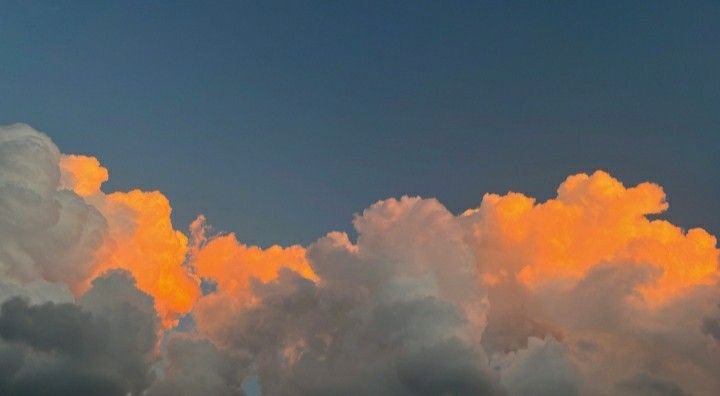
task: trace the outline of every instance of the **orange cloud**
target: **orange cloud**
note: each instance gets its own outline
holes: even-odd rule
[[[200,332],[217,340],[220,334],[230,328],[235,314],[256,301],[251,285],[252,278],[266,283],[278,277],[279,271],[283,268],[288,268],[309,279],[317,279],[307,260],[305,248],[297,245],[286,247],[274,245],[266,249],[239,243],[234,233],[212,237],[208,241],[205,236],[207,228],[204,223],[204,217],[200,217],[190,226],[194,241],[192,251],[192,264],[198,276],[216,282],[218,291],[200,299],[192,311]]]
[[[255,246],[248,246],[238,242],[235,233],[214,237],[195,253],[193,264],[198,276],[211,279],[217,282],[218,288],[222,293],[240,297],[248,296],[249,281],[253,278],[266,282],[276,278],[279,270],[283,268],[292,269],[307,278],[314,279],[315,276],[306,259],[304,247],[296,245],[284,248],[278,245],[274,245],[266,249]]]
[[[171,208],[168,199],[158,191],[144,192],[137,189],[127,192],[118,192],[107,195],[95,205],[107,219],[109,226],[109,239],[100,252],[95,270],[95,276],[111,268],[123,268],[131,272],[137,280],[138,288],[154,296],[157,309],[166,326],[174,324],[179,316],[190,311],[195,301],[200,295],[199,282],[184,263],[188,250],[188,238],[181,232],[173,229],[170,218]]]
[[[101,273],[117,268],[127,270],[136,280],[137,287],[152,297],[165,331],[190,311],[197,326],[165,356],[166,376],[143,393],[183,390],[188,386],[183,375],[200,371],[212,386],[197,392],[211,394],[237,388],[250,374],[259,380],[266,394],[291,394],[301,388],[311,393],[382,393],[444,387],[458,378],[426,375],[446,367],[460,368],[464,384],[490,384],[468,392],[517,394],[542,393],[613,394],[663,388],[680,394],[717,395],[720,366],[720,272],[717,239],[701,228],[686,230],[654,216],[668,209],[662,187],[649,182],[627,187],[604,171],[570,176],[559,186],[556,197],[541,203],[521,193],[485,194],[479,207],[456,216],[435,199],[408,197],[379,201],[354,218],[357,238],[352,242],[346,233],[331,232],[306,248],[299,246],[263,248],[241,244],[233,233],[211,236],[202,215],[190,225],[190,238],[172,226],[170,201],[159,191],[102,192],[108,173],[93,156],[61,155],[50,139],[27,126],[0,127],[0,210],[0,300],[19,295],[38,301],[68,301],[66,285],[79,297]],[[145,356],[153,343],[154,313],[149,311],[149,299],[122,276],[77,299],[81,310],[107,309],[100,300],[127,302],[148,315],[152,329],[128,334],[127,345],[106,349],[112,354],[131,344],[145,345],[137,357],[144,386],[151,359],[160,358],[166,351],[158,347],[153,356]],[[200,279],[215,280],[218,290],[201,297]],[[23,310],[49,313],[68,307],[51,304]],[[127,322],[126,311],[109,313],[113,323]],[[10,310],[6,322],[17,322]]]
[[[643,295],[650,301],[661,301],[691,286],[716,282],[718,275],[718,251],[715,237],[696,227],[686,232],[664,220],[649,220],[646,215],[662,213],[668,207],[662,187],[649,182],[628,188],[602,170],[591,175],[579,174],[568,177],[559,187],[557,197],[540,204],[520,193],[486,194],[479,208],[466,211],[460,218],[469,222],[482,284],[492,286],[509,276],[514,276],[527,286],[534,287],[550,281],[571,281],[580,279],[598,265],[609,263],[653,266],[662,272],[656,279],[642,288]],[[92,273],[93,277],[110,268],[125,268],[133,274],[142,290],[154,296],[158,310],[166,325],[171,325],[181,315],[190,311],[200,294],[198,277],[214,279],[224,295],[231,296],[237,302],[250,298],[249,281],[253,277],[265,282],[275,278],[280,267],[288,267],[311,279],[316,278],[305,257],[305,249],[299,246],[262,248],[241,244],[233,233],[206,240],[204,218],[200,217],[191,226],[194,244],[189,247],[187,236],[173,228],[170,218],[171,208],[167,198],[159,192],[130,191],[105,194],[99,188],[108,177],[107,171],[93,156],[65,155],[61,158],[62,185],[84,197],[104,215],[109,225],[108,237],[99,253]],[[196,274],[184,264],[189,253]]]
[[[171,207],[167,198],[158,191],[146,192],[138,190],[105,194],[99,188],[108,177],[107,171],[94,156],[64,155],[61,160],[62,184],[82,196],[99,210],[108,222],[108,233],[96,257],[91,276],[82,283],[73,287],[78,293],[86,289],[93,278],[110,269],[119,268],[128,270],[135,278],[140,289],[154,297],[157,310],[166,327],[173,325],[181,315],[190,311],[195,301],[200,295],[199,282],[184,263],[188,252],[188,239],[183,233],[174,229],[171,222]]]
[[[201,216],[189,227],[194,241],[191,247],[183,233],[174,229],[171,222],[171,206],[166,197],[158,191],[147,192],[136,190],[106,194],[100,190],[101,184],[108,179],[107,171],[94,156],[66,155],[61,159],[62,185],[84,197],[101,212],[108,222],[108,234],[96,257],[91,276],[80,285],[73,285],[78,294],[86,289],[93,278],[110,269],[121,268],[128,270],[136,279],[139,288],[154,297],[157,310],[166,327],[172,326],[182,314],[189,312],[200,295],[199,277],[215,280],[222,293],[237,302],[242,302],[249,297],[249,282],[253,277],[265,282],[275,278],[279,269],[285,267],[292,269],[309,278],[315,277],[305,258],[305,250],[302,246],[260,248],[239,243],[234,234],[222,235],[206,240],[205,218]],[[191,267],[185,264],[187,257],[191,256]]]
[[[108,180],[109,175],[107,169],[101,165],[95,157],[80,155],[62,155],[59,163],[61,171],[61,187],[72,190],[79,195],[84,197],[98,193],[102,184]]]
[[[467,211],[464,215],[471,223],[476,251],[484,279],[493,279],[513,273],[527,286],[534,287],[553,280],[576,280],[582,278],[595,266],[609,263],[649,265],[662,271],[658,278],[643,288],[643,295],[651,301],[662,301],[690,286],[714,283],[718,276],[718,251],[715,237],[697,227],[686,232],[664,220],[648,220],[647,215],[661,213],[668,208],[661,186],[650,183],[642,183],[634,187],[627,187],[604,171],[597,171],[591,175],[579,174],[569,177],[558,187],[558,197],[536,205],[534,199],[518,193],[509,193],[505,195],[486,194],[479,208]]]

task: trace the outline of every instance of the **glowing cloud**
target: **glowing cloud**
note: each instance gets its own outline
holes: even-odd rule
[[[154,297],[157,308],[165,326],[172,326],[181,315],[189,312],[200,293],[198,281],[184,264],[188,250],[188,239],[183,233],[174,229],[171,223],[171,207],[166,197],[158,191],[148,192],[136,190],[106,194],[100,190],[101,184],[108,179],[108,172],[95,157],[72,155],[62,155],[60,164],[62,186],[71,190],[83,197],[99,211],[107,221],[108,231],[101,247],[96,253],[92,274],[81,285],[72,285],[78,292],[89,286],[90,280],[108,270],[119,268],[129,271],[135,278],[140,289]]]
[[[646,215],[663,213],[668,207],[662,188],[656,184],[644,183],[628,188],[605,172],[598,171],[591,175],[581,174],[568,177],[558,188],[558,197],[537,205],[533,199],[514,192],[503,196],[492,194],[485,195],[479,208],[465,212],[464,216],[470,220],[478,261],[487,279],[498,279],[504,276],[515,275],[528,287],[537,287],[550,281],[576,281],[583,278],[596,266],[612,263],[648,265],[659,270],[659,276],[643,286],[643,294],[652,301],[658,302],[676,295],[689,286],[714,284],[717,280],[718,253],[715,237],[696,227],[686,232],[664,220],[649,220]]]
[[[154,297],[158,311],[166,326],[172,324],[183,314],[189,312],[200,293],[199,282],[188,267],[184,265],[185,259],[188,252],[188,238],[181,232],[173,229],[170,218],[171,208],[167,199],[159,192],[144,192],[137,189],[126,193],[118,192],[99,197],[93,201],[108,221],[108,238],[98,253],[95,271],[96,276],[109,269],[120,268],[128,270],[136,279],[139,288]]]
[[[172,226],[170,201],[159,191],[104,192],[101,188],[109,173],[94,156],[63,155],[48,137],[24,124],[0,127],[0,363],[0,394],[37,393],[48,384],[67,394],[243,395],[242,383],[258,380],[264,395],[462,395],[689,394],[714,396],[720,393],[720,254],[715,236],[697,227],[686,231],[665,220],[653,219],[669,208],[662,187],[649,182],[627,187],[604,171],[573,175],[560,184],[556,197],[540,203],[522,193],[485,194],[479,206],[456,216],[436,200],[417,197],[388,198],[372,205],[354,218],[357,240],[335,230],[307,246],[261,248],[242,244],[233,233],[213,235],[202,214],[189,227],[190,238]],[[215,285],[201,292],[202,281]]]
[[[62,155],[59,164],[61,171],[61,183],[62,187],[72,190],[79,195],[84,197],[99,193],[101,185],[109,179],[108,169],[104,168],[95,157],[80,155]]]

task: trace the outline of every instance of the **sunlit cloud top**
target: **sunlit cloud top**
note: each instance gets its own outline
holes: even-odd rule
[[[720,387],[720,271],[717,238],[702,228],[684,229],[661,218],[670,205],[661,186],[651,182],[627,186],[602,169],[571,175],[560,183],[555,197],[541,202],[518,192],[484,194],[478,206],[454,214],[436,199],[408,196],[379,200],[353,218],[356,238],[335,230],[307,245],[258,247],[242,243],[235,234],[215,231],[204,215],[179,230],[171,221],[172,204],[161,191],[107,191],[103,185],[112,175],[95,156],[63,154],[48,136],[23,123],[0,127],[0,361],[13,363],[0,366],[0,394],[40,394],[47,388],[58,394],[139,395],[243,395],[257,382],[262,395],[479,395],[671,394],[716,395]]]

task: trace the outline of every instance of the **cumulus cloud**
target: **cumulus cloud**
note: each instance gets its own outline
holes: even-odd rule
[[[147,387],[152,379],[150,375],[150,357],[154,347],[157,322],[151,298],[137,290],[132,279],[125,273],[117,272],[104,275],[93,282],[93,286],[78,304],[47,302],[36,306],[19,297],[5,301],[0,308],[0,360],[5,362],[0,369],[0,393],[11,395],[125,395],[131,392],[138,393]]]
[[[60,172],[58,166],[60,152],[48,137],[23,124],[16,124],[6,127],[0,127],[0,272],[4,278],[24,282],[40,279],[74,285],[86,279],[92,269],[94,253],[99,247],[107,230],[106,221],[98,211],[73,192],[60,189]]]
[[[188,250],[188,239],[183,233],[174,229],[170,219],[171,208],[169,202],[160,192],[136,190],[106,194],[99,188],[108,178],[108,171],[93,157],[78,155],[63,155],[47,136],[22,123],[0,128],[0,272],[7,278],[26,283],[37,279],[66,283],[76,296],[89,288],[92,279],[109,269],[123,268],[132,273],[141,289],[158,297],[157,306],[166,327],[174,324],[181,315],[189,311],[200,293],[199,282],[184,264]]]
[[[74,298],[67,286],[62,283],[54,283],[45,281],[40,279],[25,283],[21,283],[5,279],[0,281],[0,303],[5,301],[14,297],[21,297],[34,304],[38,304],[46,302],[53,302],[57,303],[72,302]]]
[[[720,367],[719,351],[702,332],[712,334],[712,319],[705,319],[718,302],[717,277],[718,252],[714,237],[699,228],[685,231],[667,222],[646,218],[667,208],[661,187],[649,183],[627,188],[605,172],[573,176],[560,186],[557,198],[539,204],[521,194],[486,195],[479,207],[456,217],[435,200],[405,197],[380,201],[354,219],[358,239],[354,244],[345,234],[334,232],[312,244],[306,253],[313,277],[286,270],[269,282],[259,272],[249,291],[219,285],[217,292],[201,299],[194,312],[201,333],[223,348],[252,354],[265,394],[417,394],[422,389],[433,389],[435,394],[608,394],[633,389],[627,377],[649,375],[663,383],[671,383],[693,394],[714,394],[720,385],[713,375]],[[238,296],[242,302],[228,318],[205,302]],[[460,356],[471,356],[460,381],[446,369],[457,364]],[[239,258],[233,265],[252,262]],[[452,344],[454,353],[441,352]],[[431,358],[422,351],[434,351]]]
[[[502,356],[498,355],[492,362],[501,374],[501,382],[509,395],[545,395],[549,396],[578,395],[580,378],[577,374],[577,370],[568,356],[566,347],[552,338],[542,339],[530,337],[526,348],[515,351]]]
[[[618,384],[616,388],[619,394],[632,395],[655,396],[683,396],[687,395],[678,385],[669,381],[658,379],[646,373],[640,373],[633,377]]]
[[[158,191],[103,192],[102,184],[110,175],[94,156],[62,154],[48,137],[23,124],[0,129],[0,319],[0,394],[40,394],[49,388],[56,394],[243,395],[249,382],[258,382],[263,395],[580,395],[611,394],[644,395],[716,395],[720,390],[720,297],[717,240],[702,228],[685,230],[657,217],[669,207],[661,187],[650,182],[627,187],[604,171],[573,175],[559,185],[557,196],[542,203],[521,193],[485,194],[478,206],[456,216],[435,199],[404,197],[378,201],[353,219],[357,239],[334,230],[308,246],[274,246],[264,249],[244,244],[233,234],[214,234],[202,215],[189,227],[189,237],[172,226],[170,201]]]
[[[245,394],[242,388],[243,381],[247,375],[249,362],[245,356],[234,356],[219,349],[209,341],[180,335],[177,335],[170,339],[167,349],[163,375],[150,388],[147,393],[152,396],[206,395],[229,396],[241,396]]]
[[[720,318],[706,318],[703,322],[703,328],[705,332],[713,337],[720,342]]]
[[[280,270],[276,278],[263,282],[260,268],[250,282],[250,290],[226,287],[220,279],[217,292],[202,299],[195,310],[199,331],[223,348],[252,355],[265,394],[272,394],[481,394],[493,393],[497,383],[482,349],[475,342],[482,332],[486,302],[482,288],[477,287],[471,250],[463,242],[462,228],[453,215],[435,200],[405,198],[380,202],[355,219],[355,224],[360,233],[357,244],[352,244],[344,233],[332,233],[310,246],[307,254],[313,277],[304,277],[289,265]],[[224,299],[226,294],[243,296],[244,304],[237,305],[232,315],[219,315],[220,309],[204,302]],[[255,250],[260,262],[272,263],[279,252]],[[254,265],[256,261],[238,259],[233,265]],[[221,305],[226,312],[230,305]]]

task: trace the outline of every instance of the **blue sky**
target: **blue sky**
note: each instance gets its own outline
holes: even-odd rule
[[[25,122],[49,134],[64,152],[94,154],[109,168],[111,177],[104,190],[159,189],[171,199],[176,227],[184,229],[195,215],[203,212],[218,230],[236,231],[240,240],[263,245],[310,242],[331,229],[349,230],[352,215],[378,199],[406,194],[436,197],[455,212],[477,205],[485,192],[519,191],[546,200],[568,174],[604,168],[627,184],[650,180],[665,186],[671,208],[668,217],[684,227],[701,226],[716,234],[720,231],[720,94],[720,3],[716,2],[444,2],[148,2],[43,2],[12,1],[0,3],[0,124]]]

